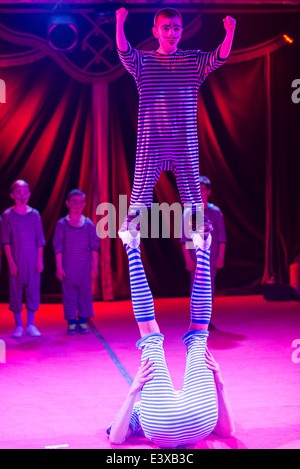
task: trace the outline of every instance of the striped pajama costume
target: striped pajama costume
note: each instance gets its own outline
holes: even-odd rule
[[[153,379],[144,384],[141,394],[141,401],[135,403],[130,423],[133,433],[142,433],[160,447],[165,448],[173,448],[186,445],[191,445],[204,438],[212,432],[218,419],[218,413],[213,372],[207,368],[205,361],[205,354],[208,334],[207,330],[193,330],[184,335],[183,341],[186,347],[186,368],[183,385],[181,391],[175,391],[166,363],[163,346],[164,336],[159,333],[149,334],[139,340],[136,345],[142,351],[141,360],[142,364],[148,358],[154,365]],[[126,246],[128,256],[133,308],[137,322],[155,319],[153,299],[146,277],[141,259],[139,248],[135,249]],[[191,301],[191,320],[196,323],[203,324],[209,324],[211,313],[211,297],[209,255],[209,250],[205,251],[196,248],[197,266],[193,291]]]
[[[151,208],[153,197],[153,189],[159,177],[161,170],[171,170],[175,174],[178,188],[182,203],[191,205],[194,211],[201,208],[202,203],[199,179],[199,163],[197,125],[197,95],[200,86],[209,73],[224,63],[226,59],[221,59],[219,55],[219,47],[213,52],[203,52],[199,50],[177,50],[173,55],[163,55],[153,51],[144,51],[136,50],[128,44],[128,52],[118,51],[120,59],[127,71],[132,74],[136,82],[139,95],[139,106],[135,173],[130,203],[131,214],[144,207]]]
[[[36,271],[36,267],[38,255],[38,248],[46,245],[40,213],[35,209],[24,215],[17,214],[13,208],[9,208],[2,215],[3,220],[2,233],[2,245],[6,244],[10,245],[13,258],[18,268],[18,272],[16,276],[9,273],[9,309],[15,313],[23,311],[23,292],[25,292],[26,306],[27,310],[34,312],[39,309],[40,301],[40,290],[41,274]]]
[[[94,316],[93,305],[92,282],[91,272],[92,266],[92,251],[99,251],[100,241],[97,235],[95,225],[89,218],[85,217],[85,224],[81,227],[74,227],[69,224],[65,216],[57,222],[53,240],[53,246],[55,254],[62,253],[62,260],[63,268],[66,274],[62,281],[62,287],[64,314],[65,320],[75,320],[77,315],[81,318],[90,318]]]

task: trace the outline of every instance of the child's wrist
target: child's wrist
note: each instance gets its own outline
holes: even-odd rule
[[[216,385],[220,386],[224,386],[224,382],[222,377],[220,373],[220,372],[214,374],[214,380]]]

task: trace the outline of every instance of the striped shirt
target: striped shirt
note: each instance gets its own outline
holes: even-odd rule
[[[4,212],[2,216],[3,220],[2,233],[2,245],[9,244],[11,247],[12,253],[14,260],[19,268],[24,259],[35,269],[37,257],[37,248],[46,245],[45,241],[40,214],[36,209],[32,209],[29,213],[22,215],[16,213],[12,207]]]
[[[92,251],[99,251],[100,241],[97,235],[95,226],[91,219],[85,217],[85,222],[82,227],[74,227],[69,224],[66,217],[62,217],[57,223],[53,239],[53,246],[55,254],[62,253],[62,261],[64,270],[70,275],[79,279],[87,272],[89,273],[91,269],[92,257]]]
[[[175,141],[176,148],[184,146],[187,141],[197,145],[197,97],[198,89],[210,72],[214,70],[227,60],[220,58],[219,53],[220,45],[215,52],[203,52],[199,50],[191,50],[183,51],[179,49],[172,55],[163,55],[153,51],[139,51],[134,49],[128,44],[129,48],[127,52],[118,52],[123,65],[135,78],[140,99],[139,105],[138,132],[138,138],[141,148],[158,144],[162,152],[168,153],[169,141],[164,146],[164,140],[170,139]]]

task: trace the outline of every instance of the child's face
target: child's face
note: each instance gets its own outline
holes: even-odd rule
[[[202,196],[203,203],[207,203],[208,201],[208,199],[211,193],[211,189],[210,189],[205,185],[207,184],[200,184],[201,194],[201,198]]]
[[[10,195],[11,197],[14,201],[17,206],[26,206],[29,200],[31,194],[28,185],[19,183],[21,184],[16,184]]]
[[[157,18],[155,27],[153,29],[153,33],[155,37],[159,40],[160,47],[167,51],[177,50],[177,46],[181,38],[182,32],[182,25],[180,17],[169,18],[162,16]]]
[[[74,195],[69,198],[71,199],[66,201],[66,204],[69,210],[70,215],[81,215],[84,209],[86,204],[86,200],[84,196],[80,195]]]

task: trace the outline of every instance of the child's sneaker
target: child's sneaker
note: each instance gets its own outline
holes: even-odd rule
[[[14,338],[18,338],[22,337],[23,333],[23,327],[21,326],[17,326],[14,330],[12,334],[13,339]]]
[[[90,332],[90,330],[85,320],[85,322],[79,320],[78,324],[78,328],[79,332],[85,334],[89,334]]]
[[[67,331],[68,335],[72,335],[76,334],[77,330],[77,323],[76,321],[74,322],[69,322],[68,325],[68,329]]]
[[[118,233],[119,236],[122,241],[124,246],[128,245],[129,247],[133,249],[137,249],[140,245],[140,232],[138,231],[129,230],[123,231],[120,230]]]
[[[41,336],[41,334],[37,328],[33,325],[31,325],[26,327],[26,334],[32,337],[37,337]]]

